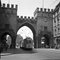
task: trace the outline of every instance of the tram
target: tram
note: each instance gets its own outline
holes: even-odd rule
[[[20,44],[21,44],[20,47],[20,48],[25,49],[27,49],[32,50],[34,46],[33,44],[33,40],[29,37],[26,37],[26,39],[22,40]]]

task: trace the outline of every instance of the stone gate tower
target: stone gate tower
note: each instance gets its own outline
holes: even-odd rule
[[[9,4],[7,4],[7,8],[4,3],[2,4],[1,5],[1,0],[0,1],[0,41],[3,41],[4,40],[3,37],[8,34],[12,37],[11,46],[11,47],[15,47],[15,43],[16,35],[16,23],[17,19],[16,21],[17,17],[17,5],[15,5],[15,8],[13,4],[12,3],[11,8]]]
[[[38,47],[41,47],[41,41],[42,37],[45,37],[45,42],[44,40],[45,44],[44,46],[46,47],[47,46],[52,47],[53,45],[53,39],[52,41],[53,33],[53,9],[50,10],[50,9],[43,8],[45,9],[41,8],[37,8],[34,13],[34,17],[37,21],[37,37],[38,43]]]
[[[12,3],[11,8],[9,4],[8,3],[6,8],[5,4],[1,4],[1,0],[0,1],[0,41],[3,41],[3,37],[8,34],[12,37],[11,43],[11,47],[15,48],[16,42],[16,38],[18,29],[22,27],[23,26],[28,26],[32,31],[34,35],[34,45],[35,43],[34,47],[37,48],[41,48],[42,46],[41,42],[43,37],[46,39],[44,39],[44,43],[45,43],[43,47],[48,47],[46,46],[51,47],[53,47],[53,39],[52,41],[53,33],[53,10],[47,9],[43,8],[45,9],[39,8],[37,8],[34,13],[34,17],[32,18],[28,17],[27,19],[25,15],[24,19],[21,15],[20,19],[17,15],[17,6],[16,4],[14,8],[14,6]]]

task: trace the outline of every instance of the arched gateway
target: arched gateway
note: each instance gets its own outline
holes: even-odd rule
[[[9,48],[15,48],[15,43],[16,35],[13,31],[8,29],[9,30],[4,29],[3,28],[1,32],[0,30],[0,42],[2,42],[3,44],[4,40],[6,44],[7,43],[7,34],[8,35],[10,36],[10,39],[8,39],[9,40],[11,41],[8,42],[9,44]]]
[[[33,34],[34,43],[34,47],[37,48],[39,47],[40,49],[41,45],[41,37],[45,37],[46,38],[45,42],[47,46],[48,45],[53,46],[54,43],[52,38],[53,36],[53,10],[49,11],[51,10],[49,8],[47,12],[45,8],[43,11],[43,8],[39,9],[41,8],[37,8],[34,12],[34,17],[30,18],[29,16],[28,19],[25,15],[24,19],[22,15],[19,19],[19,16],[17,16],[17,8],[18,6],[17,5],[14,7],[13,3],[10,8],[10,6],[8,3],[6,7],[5,8],[5,4],[2,4],[2,7],[0,3],[0,41],[4,40],[1,38],[3,37],[7,34],[9,34],[12,38],[11,43],[11,47],[14,47],[15,49],[16,41],[17,32],[19,29],[20,28],[23,26],[27,26],[32,30]],[[49,38],[46,37],[49,36]],[[0,2],[1,4],[1,0]]]
[[[21,18],[18,18],[17,23],[17,32],[21,27],[25,26],[29,27],[33,33],[34,46],[36,49],[36,20],[33,19],[35,18],[31,18],[30,20],[30,17],[26,18],[27,17],[23,18],[21,15]]]

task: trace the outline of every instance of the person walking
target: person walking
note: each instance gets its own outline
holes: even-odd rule
[[[0,44],[0,60],[1,58],[1,42]]]
[[[1,53],[3,50],[3,45],[0,41],[0,60],[1,58]]]

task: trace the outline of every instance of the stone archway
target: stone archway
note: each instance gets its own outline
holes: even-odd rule
[[[49,47],[48,48],[51,46],[50,45],[50,36],[47,34],[42,35],[45,37],[45,48]]]
[[[18,29],[18,31],[21,27],[26,26],[30,28],[33,33],[33,37],[34,43],[34,48],[36,48],[36,32],[34,28],[31,24],[27,23],[25,23],[21,25]]]
[[[2,32],[1,39],[2,44],[3,43],[7,43],[9,46],[10,49],[10,45],[11,47],[13,37],[12,36],[9,32],[4,32],[3,34]],[[7,35],[9,35],[11,39],[9,40],[12,40],[8,42],[6,38],[7,38]]]
[[[53,46],[53,38],[51,37],[53,37],[51,32],[45,31],[40,31],[39,35],[38,36],[38,47],[41,48],[42,46],[41,42],[41,38],[44,37],[46,39],[43,39],[45,44],[44,47],[45,49],[47,44],[48,48],[54,47]]]

